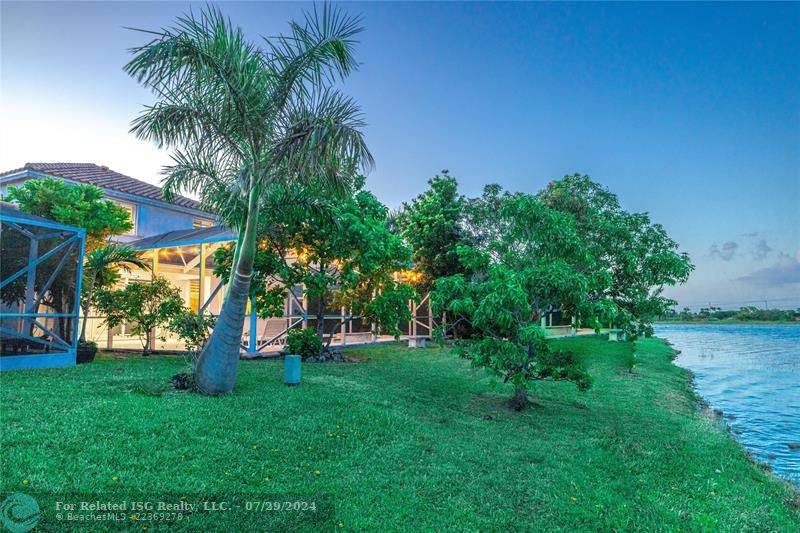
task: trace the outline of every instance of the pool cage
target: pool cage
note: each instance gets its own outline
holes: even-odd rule
[[[75,364],[77,347],[78,322],[85,237],[85,230],[68,226],[20,211],[9,203],[0,203],[0,370],[65,366]]]

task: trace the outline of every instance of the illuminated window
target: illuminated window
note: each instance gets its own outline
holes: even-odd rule
[[[114,202],[128,212],[129,214],[132,225],[131,230],[125,233],[125,235],[136,235],[137,219],[137,213],[136,206],[132,204],[125,203],[114,200]]]
[[[191,280],[189,290],[189,308],[193,311],[197,313],[199,308],[199,290],[200,286],[199,284],[199,280]]]
[[[212,222],[208,220],[204,219],[196,218],[193,221],[193,228],[203,228],[210,227],[212,226]]]

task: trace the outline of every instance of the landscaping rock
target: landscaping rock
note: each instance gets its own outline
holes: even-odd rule
[[[186,390],[191,389],[194,385],[193,375],[186,373],[177,373],[172,378],[172,383],[175,389],[180,390]]]

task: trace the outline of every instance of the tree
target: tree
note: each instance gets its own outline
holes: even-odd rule
[[[155,328],[164,326],[181,314],[183,303],[179,289],[173,286],[163,277],[154,276],[151,281],[132,281],[124,289],[112,290],[99,290],[97,298],[97,307],[106,317],[105,321],[109,328],[115,327],[125,322],[140,339],[143,347],[143,355],[149,355],[151,351],[151,339]]]
[[[344,307],[361,316],[364,322],[394,334],[399,334],[399,324],[411,320],[407,302],[417,296],[412,287],[395,279],[394,273],[409,266],[410,252],[399,237],[390,231],[387,225],[387,209],[370,192],[363,190],[364,178],[360,176],[351,180],[350,194],[333,202],[326,202],[319,197],[313,208],[285,208],[280,211],[280,225],[269,225],[272,231],[261,234],[260,243],[255,260],[250,296],[256,303],[256,309],[260,317],[281,316],[288,289],[302,283],[308,301],[316,313],[316,334],[329,347],[339,320],[327,332],[324,327],[325,310],[331,306],[338,308]],[[233,259],[231,249],[217,250],[215,275],[225,278],[229,273]],[[321,194],[322,190],[306,187],[306,198],[313,198]]]
[[[343,161],[356,161],[368,168],[373,162],[360,130],[363,125],[357,105],[331,86],[337,79],[343,79],[358,66],[353,55],[356,37],[362,30],[359,19],[343,15],[340,11],[327,5],[320,12],[315,9],[301,22],[291,22],[289,35],[265,39],[266,50],[256,47],[216,9],[208,8],[199,16],[189,15],[179,19],[174,27],[150,33],[152,41],[133,50],[134,57],[124,69],[159,98],[133,122],[132,133],[172,149],[173,164],[165,168],[164,190],[168,198],[182,189],[196,193],[205,208],[219,213],[223,221],[238,233],[231,274],[220,317],[195,366],[195,377],[199,390],[208,394],[223,394],[233,390],[238,368],[240,345],[257,244],[260,214],[276,206],[268,203],[270,189],[276,185],[323,178],[338,186],[337,174],[329,169]]]
[[[7,199],[17,203],[20,210],[64,224],[86,229],[85,251],[87,259],[97,250],[105,246],[109,237],[125,233],[133,227],[129,212],[121,206],[103,198],[104,193],[99,187],[85,184],[70,184],[60,180],[49,178],[27,180],[22,185],[9,187]],[[53,281],[47,295],[48,301],[42,301],[56,309],[71,309],[74,304],[74,288],[65,286],[66,277],[58,276]],[[93,290],[83,292],[89,299],[80,302],[84,317],[81,333],[81,341],[85,340],[86,317]],[[69,328],[72,321],[64,320],[58,322],[62,338],[70,338]],[[54,256],[41,266],[37,271],[45,272],[49,264],[54,266],[58,259]],[[88,280],[90,265],[87,265],[84,278]],[[84,287],[94,285],[90,280]],[[7,257],[1,263],[10,263]],[[11,292],[5,289],[4,294]]]
[[[150,270],[150,265],[142,259],[141,252],[134,249],[128,245],[110,243],[91,250],[85,255],[84,276],[87,283],[84,284],[85,290],[81,303],[84,318],[81,329],[79,342],[85,342],[86,331],[90,309],[93,303],[96,289],[111,287],[119,278],[119,270],[130,272],[132,267],[137,267],[144,270]]]
[[[458,192],[457,180],[444,169],[441,174],[428,181],[430,188],[412,200],[411,204],[404,203],[402,209],[397,218],[397,222],[403,237],[413,250],[414,269],[423,274],[420,286],[424,289],[430,289],[437,278],[453,275],[463,271],[463,266],[459,260],[457,249],[464,237],[461,225],[464,199]]]
[[[577,224],[571,215],[548,208],[536,197],[524,194],[501,194],[498,187],[488,187],[482,199],[470,201],[476,215],[471,217],[473,234],[480,237],[473,246],[459,246],[459,255],[467,273],[437,279],[432,296],[435,312],[446,311],[451,320],[468,322],[471,326],[469,336],[457,341],[456,349],[463,356],[514,386],[513,406],[519,410],[526,406],[528,389],[536,379],[564,379],[574,381],[582,391],[592,382],[578,361],[569,354],[553,352],[547,343],[539,321],[547,308],[557,304],[574,309],[584,302],[592,282],[591,277],[574,266],[590,261],[587,248],[577,231]],[[499,234],[494,232],[498,224],[505,230]]]
[[[104,194],[100,187],[84,184],[70,184],[60,180],[49,178],[27,180],[22,185],[9,187],[8,200],[16,202],[22,211],[47,218],[68,225],[86,229],[86,242],[85,249],[88,254],[105,243],[109,237],[123,234],[132,229],[132,222],[128,211],[118,204],[103,198]]]
[[[591,267],[594,272],[609,276],[605,282],[597,284],[584,306],[595,306],[599,303],[613,302],[615,309],[606,306],[607,313],[602,317],[596,313],[597,318],[627,331],[630,337],[652,334],[652,321],[678,303],[662,296],[663,287],[685,282],[694,268],[687,254],[678,252],[678,244],[670,238],[661,225],[652,223],[647,213],[628,213],[621,208],[617,196],[585,175],[573,174],[549,184],[538,196],[548,207],[573,216],[594,260]],[[593,314],[585,309],[580,314]]]
[[[324,332],[324,316],[326,307],[329,303],[352,310],[363,317],[365,321],[394,334],[399,333],[399,323],[409,320],[408,300],[415,297],[414,291],[408,286],[394,279],[394,273],[409,266],[410,252],[399,237],[393,234],[386,225],[387,209],[371,193],[362,189],[362,178],[351,196],[310,217],[302,217],[289,224],[289,247],[300,252],[298,259],[290,264],[286,278],[304,284],[309,301],[317,301],[317,332],[321,339],[327,334],[326,346],[330,344],[334,330]]]

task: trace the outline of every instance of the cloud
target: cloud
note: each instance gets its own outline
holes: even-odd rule
[[[768,254],[772,251],[772,248],[767,244],[766,240],[762,238],[755,245],[752,254],[754,260],[760,261],[765,259]]]
[[[757,270],[750,274],[736,279],[740,281],[764,288],[780,288],[789,285],[796,284],[800,284],[800,252],[796,257],[780,252],[776,263],[772,266]]]
[[[738,248],[738,244],[733,241],[727,241],[720,247],[716,244],[712,245],[709,253],[712,258],[716,258],[720,259],[724,261],[729,261],[736,255],[736,251]]]

